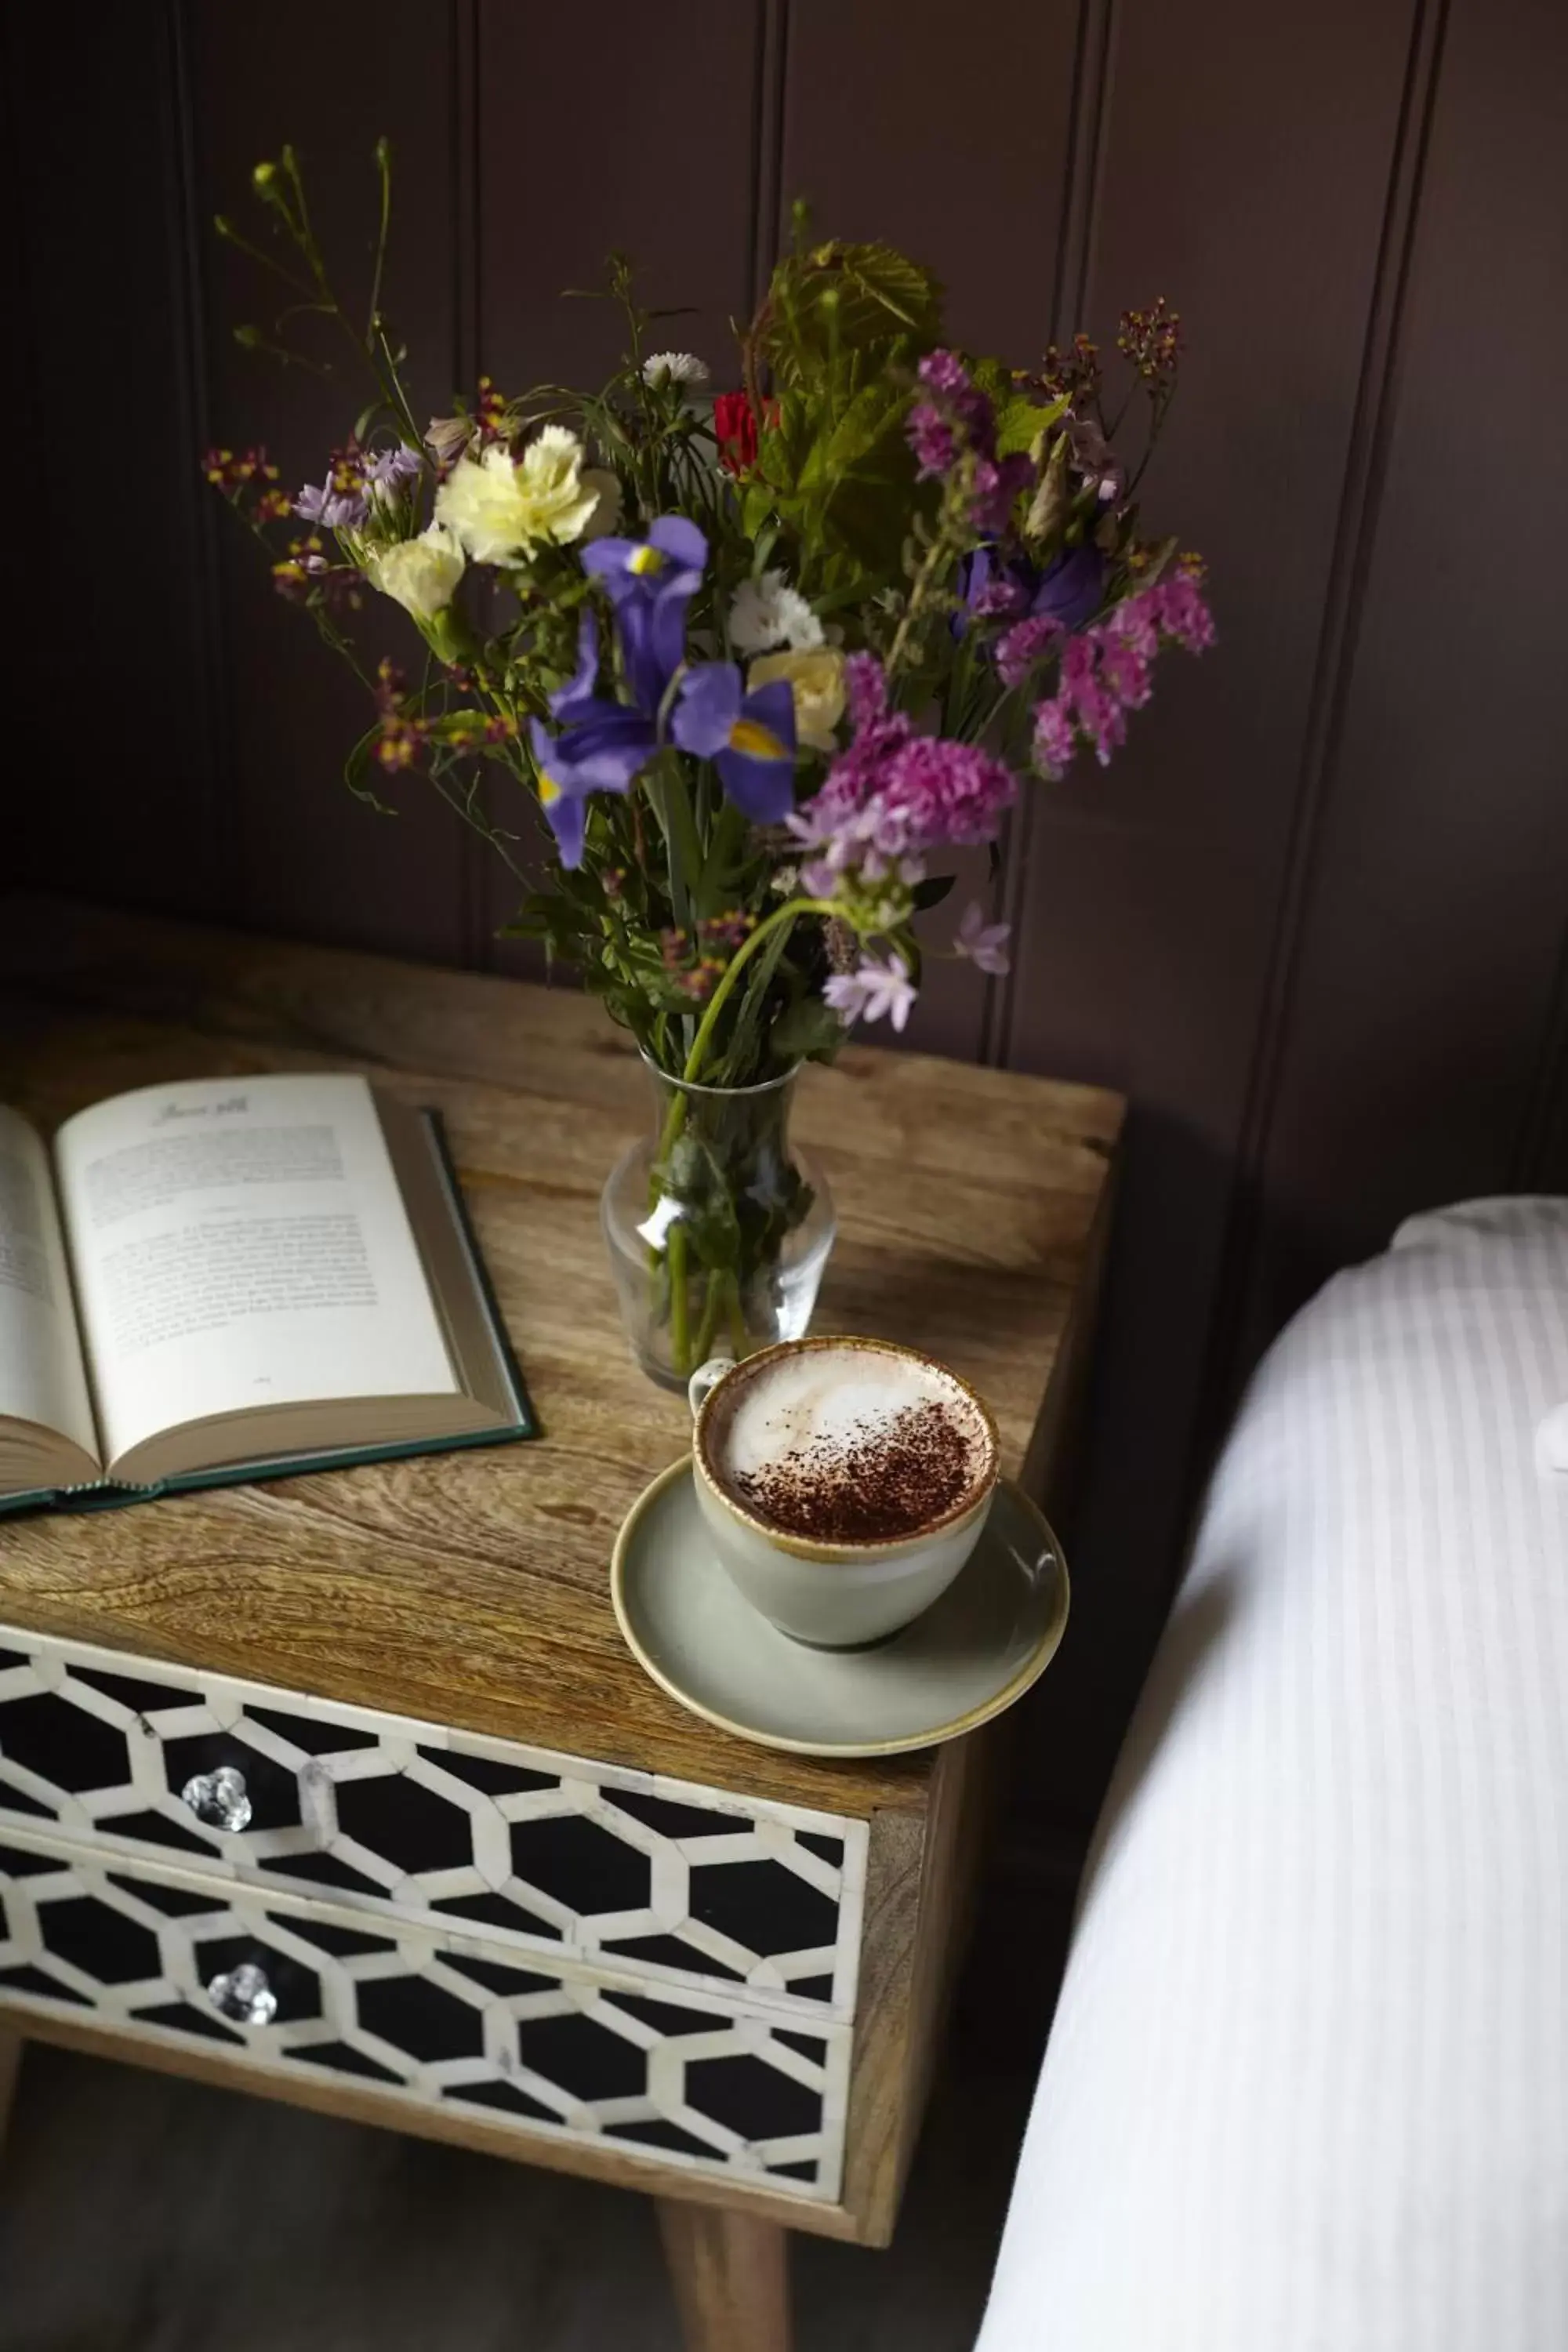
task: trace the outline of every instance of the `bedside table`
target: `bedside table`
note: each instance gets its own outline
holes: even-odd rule
[[[890,2237],[958,1960],[986,1809],[991,1731],[910,1757],[835,1764],[748,1746],[685,1714],[645,1677],[618,1638],[607,1587],[614,1533],[643,1485],[689,1444],[687,1410],[634,1368],[619,1326],[598,1227],[598,1191],[622,1144],[646,1124],[645,1078],[630,1043],[578,994],[22,899],[0,919],[5,1096],[48,1129],[91,1098],[176,1076],[351,1066],[443,1115],[483,1251],[544,1432],[540,1440],[84,1514],[0,1521],[0,2114],[24,2036],[41,2038],[652,2193],[693,2352],[786,2352],[788,2229],[884,2245]],[[816,1324],[910,1340],[974,1381],[996,1411],[1007,1467],[1039,1495],[1056,1476],[1088,1338],[1121,1101],[1103,1092],[858,1046],[801,1079],[796,1130],[826,1165],[842,1223]]]

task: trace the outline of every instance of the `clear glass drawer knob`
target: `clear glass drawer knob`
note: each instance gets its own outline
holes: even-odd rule
[[[195,1775],[184,1785],[182,1800],[202,1823],[228,1832],[241,1832],[251,1822],[252,1808],[243,1773],[232,1766],[223,1766],[209,1774]]]
[[[247,1961],[229,1972],[215,1975],[206,1987],[208,2000],[219,2014],[243,2024],[265,2026],[272,2022],[279,2004],[263,1969]]]

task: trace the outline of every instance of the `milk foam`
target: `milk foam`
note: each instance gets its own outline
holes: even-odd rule
[[[711,1437],[712,1465],[726,1481],[744,1480],[810,1452],[817,1458],[874,1444],[879,1435],[890,1433],[900,1415],[922,1405],[937,1403],[968,1439],[972,1474],[978,1478],[986,1465],[987,1438],[981,1418],[963,1391],[935,1370],[913,1359],[848,1347],[841,1351],[813,1348],[787,1355],[735,1384],[736,1394]]]

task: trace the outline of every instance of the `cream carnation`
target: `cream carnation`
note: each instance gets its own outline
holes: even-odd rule
[[[405,607],[420,623],[432,621],[450,602],[466,567],[462,548],[451,530],[438,520],[417,536],[385,547],[370,560],[365,569],[374,585]]]
[[[835,730],[846,706],[843,655],[834,648],[772,653],[751,663],[747,685],[752,691],[780,677],[788,680],[793,691],[797,741],[803,746],[829,753],[838,749]]]
[[[437,494],[436,517],[458,536],[471,560],[501,563],[526,554],[538,544],[566,544],[609,526],[601,519],[613,489],[618,505],[618,487],[613,475],[583,467],[584,448],[579,437],[563,426],[544,425],[515,461],[503,445],[491,446],[479,458],[463,457]]]

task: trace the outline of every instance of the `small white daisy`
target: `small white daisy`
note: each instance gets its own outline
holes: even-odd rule
[[[700,387],[710,381],[710,368],[700,358],[689,352],[664,352],[649,356],[643,363],[642,375],[649,384],[678,383]]]
[[[795,651],[814,650],[825,643],[823,626],[805,598],[786,583],[783,572],[765,571],[760,581],[745,580],[736,591],[730,609],[730,635],[732,647],[743,655],[762,654],[782,646]]]

